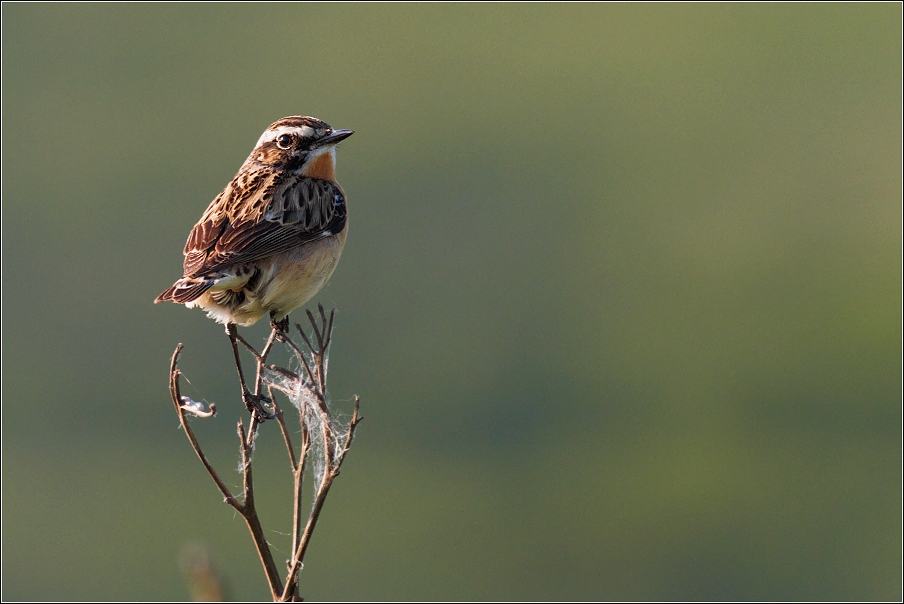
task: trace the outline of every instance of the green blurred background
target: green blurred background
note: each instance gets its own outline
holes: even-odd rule
[[[229,5],[2,5],[3,599],[8,600],[178,600],[189,596],[177,559],[187,543],[207,544],[234,598],[267,599],[268,591],[244,524],[222,501],[180,432],[166,389],[168,361],[177,342],[185,342],[186,395],[219,403],[220,416],[193,424],[227,481],[238,486],[235,420],[243,415],[226,337],[202,312],[151,301],[181,274],[181,249],[192,224],[233,175],[267,125],[284,115],[309,114],[357,132],[339,150],[339,179],[350,199],[351,231],[338,271],[316,300],[338,309],[331,369],[331,395],[343,409],[360,393],[365,421],[326,506],[302,575],[302,594],[310,600],[901,599],[902,10],[896,5]],[[289,468],[271,422],[259,441],[256,469],[261,512],[278,560],[289,555]],[[260,343],[266,325],[244,332]]]

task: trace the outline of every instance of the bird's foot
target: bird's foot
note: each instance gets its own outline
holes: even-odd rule
[[[289,318],[287,314],[282,320],[276,321],[271,317],[270,325],[276,334],[277,338],[281,341],[284,342],[289,333]]]
[[[243,388],[242,398],[244,404],[255,420],[262,424],[266,420],[276,418],[276,413],[267,407],[267,405],[272,405],[272,400],[268,397],[261,395],[256,395]]]

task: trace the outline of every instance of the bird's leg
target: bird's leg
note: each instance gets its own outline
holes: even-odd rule
[[[230,323],[226,325],[226,332],[230,340],[233,349],[236,366],[238,373],[242,390],[242,397],[244,405],[259,423],[263,423],[267,419],[273,419],[276,415],[263,406],[264,401],[270,402],[269,398],[264,396],[251,393],[247,387],[241,365],[237,342],[237,329],[235,324]]]

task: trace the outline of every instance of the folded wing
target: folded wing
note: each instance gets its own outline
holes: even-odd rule
[[[236,207],[235,200],[217,198],[191,233],[185,247],[184,276],[154,301],[170,300],[179,303],[191,302],[215,285],[222,284],[227,286],[231,276],[229,269],[335,235],[344,230],[347,218],[344,193],[335,182],[322,179],[294,176],[277,185],[270,184],[257,193],[258,199],[250,199]],[[233,192],[228,186],[220,196],[229,196]],[[249,205],[258,209],[249,216],[247,210]],[[219,202],[223,211],[217,211]]]

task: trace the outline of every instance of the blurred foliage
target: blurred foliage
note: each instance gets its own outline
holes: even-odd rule
[[[207,543],[235,599],[265,599],[267,588],[244,525],[225,507],[182,436],[165,391],[168,360],[177,342],[185,342],[186,395],[219,403],[221,417],[196,427],[222,470],[238,461],[233,421],[242,414],[225,334],[199,312],[150,302],[180,274],[182,246],[192,224],[234,173],[266,126],[284,115],[309,114],[357,132],[339,150],[339,177],[350,199],[351,232],[339,270],[317,300],[338,308],[330,391],[341,405],[360,393],[364,422],[323,516],[302,576],[303,596],[313,600],[578,600],[585,599],[896,600],[901,598],[902,34],[900,5],[115,5],[4,4],[2,8],[2,192],[3,598],[9,600],[177,600],[189,597],[177,561],[187,541]],[[264,432],[256,464],[261,515],[279,557],[288,553],[290,471],[277,437]],[[245,332],[262,339],[265,325]]]

